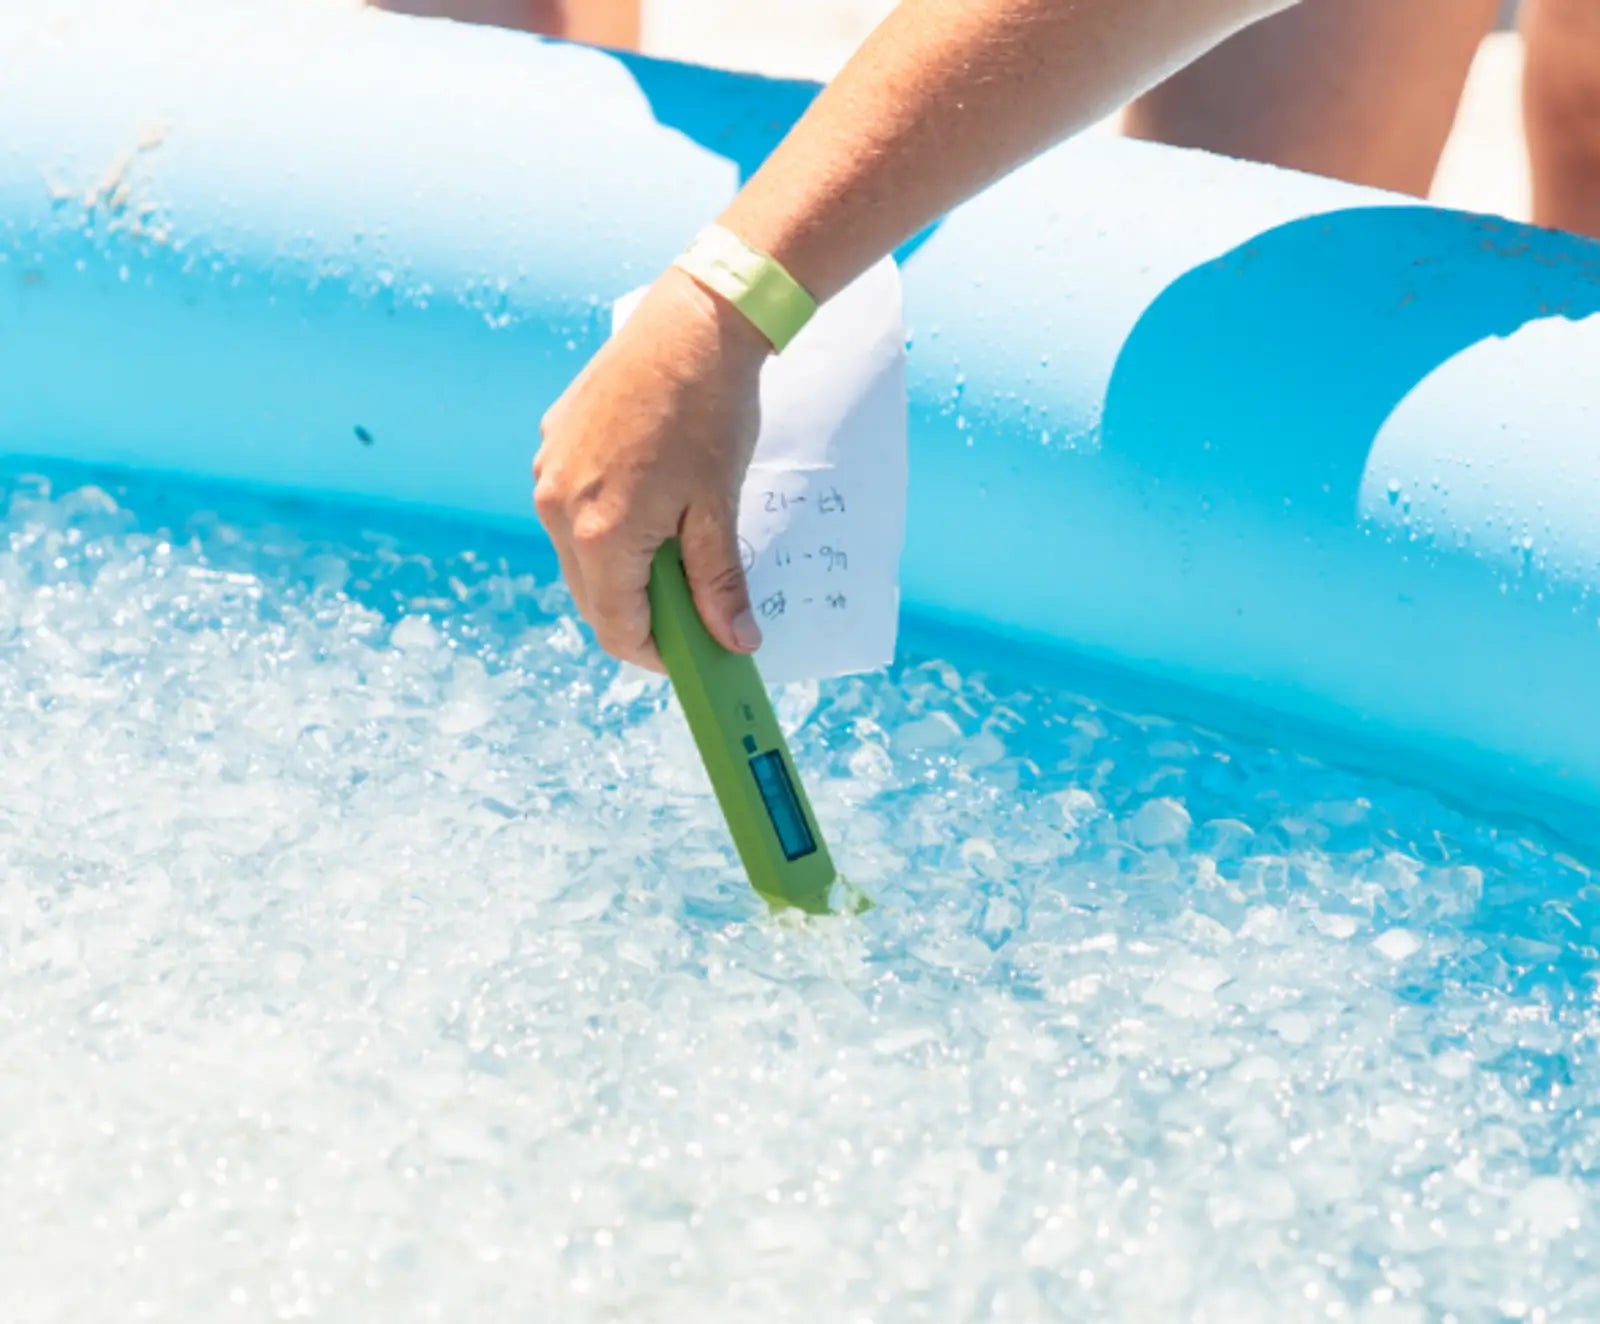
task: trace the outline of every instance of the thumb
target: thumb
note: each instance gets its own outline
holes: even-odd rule
[[[698,611],[711,636],[731,652],[752,653],[761,645],[761,632],[751,609],[749,592],[741,563],[733,510],[711,511],[691,508],[684,517],[680,537],[685,574]]]

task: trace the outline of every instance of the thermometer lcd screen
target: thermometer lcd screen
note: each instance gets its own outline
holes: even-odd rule
[[[814,853],[818,848],[780,753],[775,749],[751,759],[750,764],[756,783],[786,859],[793,861]]]

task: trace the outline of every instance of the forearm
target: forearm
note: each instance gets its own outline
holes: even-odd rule
[[[903,0],[729,207],[722,222],[747,242],[775,256],[820,299],[825,299],[931,221],[1051,144],[1095,122],[1249,22],[1289,6],[1294,0]]]

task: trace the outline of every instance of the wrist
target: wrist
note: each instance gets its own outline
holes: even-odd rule
[[[751,245],[720,222],[704,228],[672,264],[702,286],[732,305],[769,343],[780,354],[817,313],[817,301],[775,257]]]
[[[662,292],[713,341],[718,358],[737,374],[758,377],[762,365],[774,352],[771,343],[730,300],[710,289],[679,268],[671,267],[663,274],[658,283]]]

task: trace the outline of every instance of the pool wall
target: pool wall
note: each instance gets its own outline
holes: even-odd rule
[[[912,487],[903,590],[912,616],[1048,655],[1084,659],[1226,710],[1279,718],[1441,780],[1456,777],[1581,825],[1600,797],[1600,244],[1266,168],[1093,136],[1055,150],[952,215],[902,254],[910,352]],[[813,86],[701,70],[432,21],[284,3],[197,14],[175,0],[81,4],[0,15],[0,66],[9,112],[0,118],[0,444],[13,452],[438,510],[535,531],[527,475],[540,415],[606,335],[611,300],[652,276],[726,200],[814,96]]]

